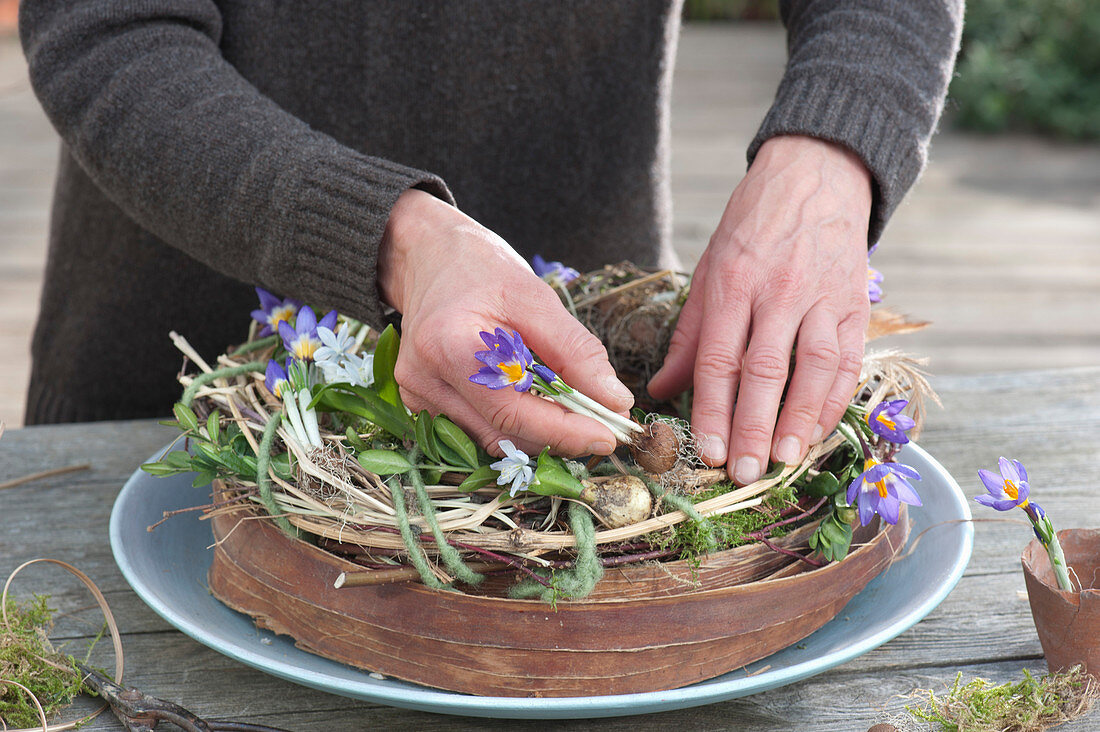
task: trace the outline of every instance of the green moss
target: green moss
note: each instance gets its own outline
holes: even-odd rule
[[[36,595],[33,599],[21,605],[9,600],[6,608],[11,627],[0,632],[0,678],[16,681],[31,690],[45,711],[48,717],[70,704],[82,687],[81,676],[72,658],[55,650],[48,640],[47,634],[52,625],[52,609],[48,607],[48,597]],[[8,684],[0,685],[0,718],[8,727],[23,728],[39,727],[40,723],[36,708],[25,692]]]
[[[1037,732],[1085,714],[1100,690],[1078,666],[1067,672],[1048,674],[1036,679],[1025,668],[1022,681],[997,685],[979,678],[961,685],[961,673],[957,675],[953,687],[940,697],[930,690],[918,690],[914,695],[927,697],[927,703],[918,707],[905,707],[911,715],[922,720],[935,723],[948,732]]]
[[[702,558],[712,551],[736,547],[754,541],[746,535],[756,532],[777,521],[781,510],[795,502],[795,488],[789,486],[774,488],[768,492],[760,508],[737,511],[708,518],[704,525],[690,520],[676,525],[668,531],[649,536],[649,540],[659,547],[679,549],[681,557],[697,565]],[[691,496],[692,503],[697,504],[724,494],[736,488],[732,483],[722,482]],[[769,538],[781,536],[787,533],[788,527],[782,527],[769,532]]]

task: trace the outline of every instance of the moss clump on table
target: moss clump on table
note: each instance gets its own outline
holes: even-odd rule
[[[71,657],[55,650],[46,635],[51,626],[53,609],[48,607],[48,596],[35,595],[33,599],[21,604],[7,600],[8,628],[0,628],[0,679],[17,682],[28,688],[39,701],[48,717],[70,704],[81,691],[83,686],[80,673]],[[33,702],[24,691],[10,684],[0,684],[0,718],[7,727],[20,728],[40,727],[39,716]]]
[[[929,690],[916,691],[915,695],[927,695],[929,701],[923,706],[905,708],[912,716],[924,721],[936,723],[948,732],[1037,732],[1084,715],[1100,691],[1100,687],[1078,666],[1069,671],[1047,674],[1037,678],[1024,669],[1024,678],[1018,682],[996,685],[979,677],[961,685],[961,673],[957,675],[953,686],[942,697]]]

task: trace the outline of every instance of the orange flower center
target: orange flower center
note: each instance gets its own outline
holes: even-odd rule
[[[522,378],[524,370],[521,364],[514,362],[507,362],[499,365],[500,371],[507,377],[510,382],[514,383],[520,381]]]

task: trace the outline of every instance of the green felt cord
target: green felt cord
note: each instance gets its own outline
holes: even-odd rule
[[[525,581],[512,588],[511,595],[517,598],[539,597],[544,602],[553,603],[558,597],[581,598],[589,594],[603,575],[604,570],[596,550],[595,527],[591,514],[584,506],[570,501],[569,510],[569,522],[577,544],[577,557],[573,567],[553,574],[551,587],[546,587],[532,580]]]
[[[264,338],[242,344],[228,354],[231,355],[238,355],[264,349],[275,344],[280,337],[277,335],[272,335]]]
[[[226,367],[196,376],[192,382],[184,391],[180,401],[186,406],[190,406],[200,388],[205,385],[219,378],[227,378],[254,372],[263,372],[266,367],[266,362],[254,361],[235,367]]]
[[[386,482],[391,494],[395,513],[395,517],[401,536],[413,565],[418,571],[424,584],[435,589],[443,589],[444,585],[432,572],[427,558],[417,538],[409,521],[405,504],[403,488],[396,479],[392,478]]]
[[[467,584],[476,585],[485,577],[470,569],[462,559],[460,553],[448,543],[439,523],[434,507],[428,494],[419,469],[414,468],[405,474],[411,478],[422,514],[432,533],[445,566],[456,578]],[[420,450],[414,447],[407,455],[409,462],[415,466],[420,458]]]
[[[265,426],[257,454],[257,485],[261,499],[266,509],[278,526],[289,536],[296,537],[298,532],[279,508],[273,496],[269,471],[272,447],[282,415],[278,413],[273,413]]]

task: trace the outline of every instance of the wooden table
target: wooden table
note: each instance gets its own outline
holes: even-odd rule
[[[28,558],[47,556],[68,561],[88,572],[104,591],[123,630],[128,682],[150,694],[175,701],[203,716],[256,722],[296,730],[415,729],[544,729],[549,723],[450,717],[379,706],[318,692],[271,677],[219,655],[169,627],[136,597],[117,570],[108,546],[107,525],[114,496],[139,463],[172,438],[174,431],[151,422],[116,422],[13,430],[0,438],[0,482],[37,471],[86,462],[92,469],[0,491],[0,569],[3,575]],[[962,580],[945,602],[918,625],[878,649],[818,677],[740,700],[654,715],[602,720],[601,730],[675,729],[862,730],[905,705],[901,696],[919,687],[940,690],[961,671],[964,681],[978,675],[999,683],[1019,678],[1021,669],[1046,671],[1024,592],[1018,556],[1031,535],[1026,526],[991,521],[977,524],[973,558]],[[1028,466],[1035,496],[1060,528],[1100,526],[1100,368],[1079,369],[936,379],[945,409],[932,411],[920,443],[942,462],[970,495],[982,492],[975,470],[995,466],[999,454],[1014,457]],[[63,614],[91,603],[76,581],[54,568],[30,569],[16,581],[16,594],[49,593]],[[54,637],[84,638],[98,630],[74,616],[61,620]],[[1070,732],[1100,729],[1100,708],[1086,718],[1061,728]],[[85,729],[118,730],[122,727],[107,713]],[[553,722],[562,729],[589,729],[591,721]],[[975,506],[977,518],[998,518],[993,512]],[[109,664],[105,642],[101,664]],[[91,611],[80,614],[99,623]]]

